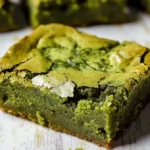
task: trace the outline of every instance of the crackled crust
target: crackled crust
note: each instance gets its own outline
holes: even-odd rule
[[[119,43],[116,41],[110,40],[102,38],[98,38],[95,36],[89,35],[85,33],[77,31],[76,29],[68,26],[66,26],[59,24],[48,24],[50,25],[41,26],[33,31],[33,33],[31,33],[31,35],[25,37],[18,43],[14,45],[10,48],[2,59],[0,59],[0,61],[1,71],[12,68],[13,66],[27,61],[34,57],[34,59],[32,63],[34,63],[30,71],[31,71],[36,68],[34,66],[37,64],[34,64],[38,61],[35,61],[41,59],[46,56],[42,56],[40,52],[38,50],[38,43],[45,38],[54,37],[60,37],[69,38],[75,41],[75,44],[80,47],[84,49],[87,48],[96,48],[94,49],[100,48],[98,49],[107,48],[117,45]],[[48,63],[46,59],[44,59],[40,61],[41,68],[40,66],[40,69],[42,70],[32,71],[35,72],[36,73],[45,72],[49,70],[50,64],[46,65]],[[37,55],[37,60],[34,56],[34,52],[36,57]],[[27,69],[25,68],[19,68],[22,69]],[[39,54],[39,58],[38,56]]]
[[[106,62],[105,66],[110,65],[113,69],[113,65],[119,68],[124,68],[129,66],[135,68],[142,64],[140,64],[140,58],[143,54],[147,52],[147,48],[140,45],[134,42],[125,42],[120,44],[119,42],[102,38],[98,38],[98,37],[87,34],[86,33],[77,31],[76,29],[71,27],[58,24],[48,24],[50,25],[41,26],[35,30],[33,32],[31,35],[25,37],[17,43],[10,48],[4,56],[0,60],[1,71],[13,68],[15,65],[16,70],[21,70],[25,69],[29,70],[34,73],[47,72],[50,70],[52,63],[56,60],[51,55],[49,60],[49,57],[42,53],[45,49],[44,45],[47,45],[46,41],[51,43],[47,46],[56,48],[59,46],[65,49],[69,49],[76,52],[71,53],[67,58],[61,58],[67,61],[71,56],[75,55],[73,53],[79,53],[79,57],[90,56],[88,55],[82,55],[82,51],[89,49],[88,54],[91,50],[97,53],[100,51],[99,55],[101,57],[106,55],[107,57],[103,57],[104,61],[101,63],[105,63],[105,59],[115,59],[115,61],[107,60],[111,62]],[[100,66],[99,68],[91,66],[91,70],[99,70]],[[117,59],[120,59],[121,63],[119,64],[122,66],[117,66]],[[110,72],[110,70],[104,70],[100,69],[102,73],[103,72]],[[91,63],[86,58],[87,65]],[[77,70],[83,70],[83,68],[77,68]],[[37,64],[38,68],[34,68]],[[91,59],[94,58],[93,54]],[[61,55],[66,55],[65,53]],[[117,70],[120,72],[122,70]],[[74,56],[78,56],[78,54]],[[127,65],[124,64],[127,63]],[[116,72],[116,70],[113,71]],[[74,62],[74,57],[73,60]]]

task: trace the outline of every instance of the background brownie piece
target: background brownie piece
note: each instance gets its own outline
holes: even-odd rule
[[[61,23],[76,26],[83,26],[95,23],[117,23],[124,22],[128,20],[128,13],[126,9],[126,0],[106,0],[108,1],[100,0],[49,0],[45,1],[43,0],[28,0],[28,5],[30,12],[30,20],[33,27],[37,27],[41,24],[54,23]]]
[[[2,32],[12,30],[18,29],[24,27],[26,24],[25,18],[23,12],[19,7],[18,5],[13,3],[8,0],[1,0],[0,3],[0,32]]]

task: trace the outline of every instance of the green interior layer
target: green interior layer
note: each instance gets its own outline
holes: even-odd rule
[[[35,0],[28,0],[29,4],[30,12],[30,18],[32,26],[35,27],[39,26],[40,24],[55,23],[61,23],[71,25],[85,25],[95,23],[113,23],[124,22],[128,20],[129,19],[127,14],[126,7],[126,0],[119,0],[121,1],[115,0],[107,0],[109,1],[97,0],[92,1],[90,0],[85,0],[79,1],[81,0],[58,0],[52,1],[50,0],[46,1],[42,0],[39,1]]]
[[[146,99],[149,95],[150,81],[150,76],[147,76],[140,81],[139,82],[139,78],[131,73],[129,77],[120,84],[116,85],[114,81],[107,83],[103,83],[102,84],[100,80],[98,87],[81,86],[75,85],[73,93],[73,97],[66,97],[62,98],[58,95],[54,93],[51,93],[49,88],[40,86],[36,87],[32,85],[31,80],[37,75],[24,71],[15,71],[11,73],[5,72],[3,80],[0,85],[1,93],[0,91],[1,106],[8,110],[12,110],[16,112],[21,115],[25,116],[29,119],[34,118],[42,125],[46,125],[54,128],[57,130],[68,131],[68,132],[98,143],[103,143],[103,145],[110,142],[115,136],[117,131],[121,128],[136,116],[140,108],[142,108],[144,103],[146,103]],[[64,72],[69,78],[68,80],[75,84],[74,79],[67,74],[66,69],[62,70],[57,74],[63,76]],[[128,84],[134,87],[132,90],[127,88]],[[24,79],[22,78],[22,74],[26,74]],[[59,79],[57,77],[54,71],[55,79]],[[95,78],[95,72],[91,75]],[[51,88],[51,92],[52,91],[55,87]],[[127,81],[129,79],[128,83],[123,83]],[[75,74],[78,75],[78,70]],[[51,72],[53,78],[53,72]],[[86,82],[86,79],[83,81]]]
[[[12,113],[13,112],[25,116],[29,119],[35,119],[42,125],[46,125],[54,128],[55,129],[76,135],[102,145],[109,143],[115,138],[117,131],[122,129],[133,119],[148,100],[150,85],[150,74],[149,70],[150,62],[150,50],[134,42],[126,42],[120,43],[116,41],[100,38],[80,32],[73,28],[57,24],[49,24],[51,25],[42,26],[36,29],[31,35],[24,38],[18,43],[11,47],[0,61],[1,70],[0,79],[0,106]]]

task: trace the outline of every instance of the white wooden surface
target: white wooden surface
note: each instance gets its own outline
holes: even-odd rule
[[[70,148],[73,150],[76,148],[82,148],[85,150],[104,150],[104,148],[101,148],[93,144],[76,138],[65,134],[59,133],[47,128],[45,128],[33,123],[4,113],[0,111],[0,150],[67,150]],[[144,45],[150,47],[150,16],[145,15],[141,13],[139,20],[133,23],[126,24],[122,25],[108,25],[96,26],[85,28],[81,28],[79,29],[96,35],[100,37],[104,37],[121,41],[126,40],[130,40],[135,41]],[[140,116],[133,122],[129,129],[125,130],[124,136],[117,142],[117,146],[114,150],[150,150],[150,104],[148,104],[145,109],[141,112]],[[32,29],[29,28],[14,32],[4,33],[0,33],[0,57],[4,54],[8,48],[20,38],[30,33]]]

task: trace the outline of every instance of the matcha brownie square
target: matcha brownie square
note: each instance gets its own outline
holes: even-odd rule
[[[12,30],[18,29],[23,27],[27,24],[26,23],[23,12],[22,11],[17,4],[12,3],[10,0],[0,0],[0,32],[2,32]]]
[[[150,51],[149,49],[134,42],[125,42],[121,43],[112,40],[96,37],[77,30],[71,27],[58,24],[48,24],[39,27],[30,34],[11,47],[7,52],[0,60],[0,108],[4,111],[30,120],[51,128],[57,131],[64,132],[95,143],[101,146],[109,147],[114,142],[118,132],[122,130],[136,117],[140,110],[147,102],[150,95],[150,72],[149,68],[150,64]]]
[[[89,24],[98,23],[120,23],[124,22],[128,20],[128,12],[126,8],[126,4],[127,0],[76,0],[28,0],[28,5],[30,12],[30,18],[31,24],[33,27],[37,27],[41,24],[54,23],[61,23],[76,26],[84,26]]]

